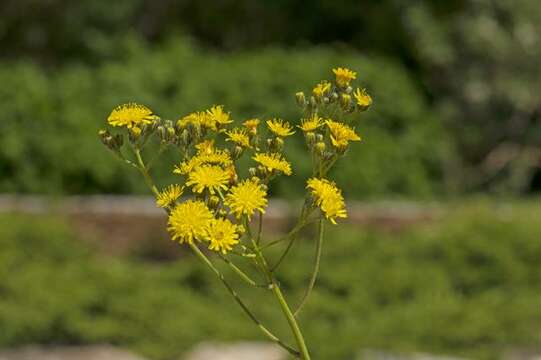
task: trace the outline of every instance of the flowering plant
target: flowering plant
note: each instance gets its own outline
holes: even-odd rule
[[[324,225],[327,221],[335,225],[340,218],[347,218],[344,200],[340,189],[326,176],[336,161],[345,155],[351,141],[361,141],[354,129],[352,114],[366,111],[373,101],[364,88],[354,90],[350,84],[356,77],[356,72],[343,68],[333,69],[335,81],[322,81],[314,87],[309,98],[301,91],[296,94],[297,103],[304,113],[297,127],[279,118],[265,120],[266,131],[260,128],[260,119],[249,119],[236,126],[230,114],[220,105],[186,115],[175,122],[162,119],[145,106],[132,103],[119,106],[112,111],[107,120],[110,126],[119,130],[100,130],[102,142],[121,159],[140,172],[156,198],[156,204],[165,210],[168,216],[168,229],[173,240],[188,246],[219,279],[248,316],[268,338],[299,359],[310,360],[310,355],[297,320],[298,315],[314,287],[321,257]],[[263,219],[268,202],[267,195],[274,179],[279,176],[292,176],[293,168],[283,154],[284,142],[300,130],[304,137],[312,160],[312,174],[306,183],[307,193],[295,226],[282,238],[272,241],[264,241],[262,230]],[[317,226],[316,251],[312,273],[303,297],[294,311],[287,302],[276,278],[278,269],[302,229],[315,222]],[[235,291],[209,255],[202,247],[206,247],[228,266],[250,286],[267,289],[275,296],[295,339],[296,346],[288,345],[264,326]],[[180,177],[178,182],[159,189],[150,172],[151,163],[144,160],[147,150],[144,146],[153,138],[159,138],[160,150],[153,159],[166,148],[172,146],[178,150],[179,162],[171,170]],[[256,281],[233,260],[234,256],[249,260],[259,271],[262,281]],[[278,244],[287,244],[279,257],[271,262],[265,250]],[[249,156],[254,165],[243,175],[238,163],[243,156]]]

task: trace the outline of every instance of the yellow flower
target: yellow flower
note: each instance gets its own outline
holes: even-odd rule
[[[194,192],[198,193],[202,193],[205,189],[209,190],[210,194],[214,194],[221,189],[226,190],[229,179],[229,173],[220,167],[215,165],[201,165],[196,167],[189,173],[186,185],[191,186]]]
[[[281,119],[274,119],[270,120],[267,120],[266,123],[268,127],[276,136],[283,137],[289,136],[294,134],[295,133],[292,129],[291,125],[287,122],[286,122]]]
[[[209,140],[205,140],[195,145],[195,147],[198,151],[198,154],[210,154],[214,152],[215,151],[214,144],[214,140],[210,139]]]
[[[195,239],[201,241],[205,237],[208,226],[213,216],[211,212],[208,208],[202,201],[189,200],[174,207],[168,218],[168,230],[171,232],[173,240],[177,240],[181,243],[193,243]]]
[[[115,126],[125,126],[128,128],[138,127],[145,124],[149,124],[153,122],[158,119],[158,116],[154,115],[152,111],[146,106],[134,103],[128,103],[116,107],[112,111],[107,120],[110,125]]]
[[[317,98],[321,98],[329,92],[331,88],[331,83],[325,80],[323,81],[322,81],[314,87],[313,91],[313,95]]]
[[[257,128],[260,122],[260,120],[256,118],[252,119],[250,119],[245,121],[243,124],[249,131],[251,134],[255,135],[257,132]]]
[[[354,96],[357,101],[357,104],[360,108],[365,109],[369,107],[372,103],[372,99],[368,93],[367,94],[366,89],[363,89],[357,88],[355,92],[354,91]]]
[[[336,82],[340,87],[344,87],[348,86],[351,80],[356,79],[356,72],[350,70],[346,68],[343,68],[339,67],[337,68],[332,70],[336,77]]]
[[[183,188],[179,185],[175,184],[176,185],[171,185],[167,187],[160,192],[157,197],[156,203],[158,207],[166,208],[170,206],[181,196],[183,192]]]
[[[206,111],[209,116],[214,122],[217,126],[224,125],[225,125],[234,121],[230,118],[230,113],[228,112],[224,112],[223,109],[223,105],[215,105],[209,110]]]
[[[216,130],[215,122],[210,115],[203,111],[198,112],[194,112],[182,118],[177,121],[177,125],[181,128],[186,128],[190,124],[201,127],[205,127],[211,130]]]
[[[230,193],[226,196],[225,203],[239,219],[242,215],[247,215],[249,219],[256,210],[264,214],[267,204],[266,191],[262,185],[256,181],[249,179],[247,179],[236,185],[230,189]]]
[[[253,159],[258,163],[265,168],[265,170],[271,173],[276,170],[285,174],[289,176],[292,174],[291,166],[289,162],[282,158],[280,154],[274,153],[256,153]]]
[[[230,220],[222,218],[212,219],[206,229],[205,237],[209,242],[209,249],[225,254],[233,248],[233,246],[239,243],[239,233],[242,229],[240,226],[233,224]]]
[[[321,119],[317,114],[313,114],[310,118],[302,119],[301,122],[301,126],[297,126],[305,132],[312,132],[316,130],[323,125],[322,117]]]
[[[331,141],[332,145],[339,149],[344,150],[347,146],[349,141],[360,141],[361,139],[355,132],[353,129],[346,125],[338,122],[333,121],[329,119],[326,122],[331,134]]]
[[[245,129],[234,128],[234,129],[230,131],[226,131],[226,135],[229,137],[225,140],[227,141],[231,141],[240,146],[246,148],[250,148],[250,140],[248,134],[247,134]]]
[[[307,181],[307,186],[315,200],[316,205],[320,208],[325,216],[331,223],[336,224],[336,218],[347,218],[347,214],[343,197],[340,189],[337,188],[334,182],[331,182],[325,179],[312,178]]]
[[[197,155],[186,161],[181,162],[179,165],[175,165],[173,173],[183,175],[190,173],[195,167],[205,164],[216,164],[224,166],[228,166],[232,164],[232,160],[230,155],[228,151],[224,150],[214,149],[209,140],[201,143],[197,145],[198,151]]]

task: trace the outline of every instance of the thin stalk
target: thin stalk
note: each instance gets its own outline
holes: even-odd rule
[[[242,279],[247,283],[252,286],[255,287],[264,288],[268,288],[268,285],[260,284],[256,283],[253,279],[238,267],[231,261],[228,258],[221,254],[218,254],[221,259]]]
[[[300,303],[294,313],[294,316],[297,317],[306,302],[314,287],[317,277],[319,271],[321,255],[322,251],[322,247],[324,228],[324,221],[322,216],[319,221],[318,228],[318,233],[314,263],[314,266],[310,280],[307,288]]]
[[[225,278],[221,273],[203,253],[194,243],[188,244],[197,257],[206,264],[209,268],[220,280],[226,288],[243,310],[246,314],[257,326],[270,340],[276,343],[287,351],[291,354],[297,357],[302,354],[302,349],[300,353],[291,347],[283,342],[265,327],[261,323],[240,298],[235,291],[225,279]]]
[[[277,282],[272,273],[269,269],[265,258],[255,243],[254,239],[251,238],[253,244],[256,250],[256,253],[259,259],[259,262],[267,278],[267,280],[271,285],[273,293],[277,299],[281,309],[291,329],[300,352],[300,359],[305,360],[310,360],[310,356],[301,331],[297,322]]]
[[[134,152],[137,160],[138,167],[146,182],[149,187],[155,195],[159,195],[159,191],[155,185],[146,167],[141,155],[140,149],[136,148],[134,148]]]
[[[261,239],[262,232],[263,220],[263,214],[260,210],[258,218],[258,228],[257,243],[259,246]]]

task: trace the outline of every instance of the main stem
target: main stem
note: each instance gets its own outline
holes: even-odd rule
[[[223,284],[243,310],[258,327],[267,337],[278,344],[287,351],[291,354],[295,356],[299,356],[299,352],[284,343],[267,329],[266,327],[262,325],[258,319],[255,316],[248,308],[240,298],[235,291],[229,284],[221,273],[212,263],[201,251],[194,243],[189,243],[192,250],[217,276]]]
[[[299,326],[274,276],[271,271],[270,271],[265,258],[250,233],[249,234],[256,253],[257,259],[268,281],[271,285],[273,293],[277,299],[281,309],[289,324],[300,352],[300,359],[305,360],[309,360],[311,359],[303,336]],[[249,225],[247,221],[246,222],[247,229],[249,230]]]

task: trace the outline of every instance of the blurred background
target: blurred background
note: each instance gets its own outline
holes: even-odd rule
[[[258,333],[203,266],[169,241],[163,230],[165,219],[147,197],[143,180],[109,153],[96,136],[113,106],[130,101],[146,104],[164,118],[176,119],[185,113],[223,103],[235,118],[279,116],[295,123],[300,120],[293,93],[310,90],[317,80],[330,77],[332,67],[345,66],[358,72],[358,81],[372,96],[375,102],[356,128],[363,138],[332,173],[351,205],[348,224],[329,229],[317,290],[300,318],[315,359],[359,359],[397,354],[427,353],[479,359],[527,359],[541,353],[541,6],[538,0],[370,0],[313,0],[309,2],[278,0],[81,0],[4,0],[0,2],[0,288],[0,348],[14,349],[30,345],[49,346],[111,344],[153,360],[178,359],[201,341],[261,340]],[[288,227],[288,207],[301,197],[308,168],[301,166],[305,153],[301,140],[286,149],[298,176],[278,181],[273,192],[276,216],[266,225],[277,234]],[[308,278],[313,249],[310,230],[296,248],[280,278],[293,302],[300,297]],[[252,299],[263,316],[279,333],[288,331],[263,292]],[[176,155],[169,152],[165,166],[155,169],[163,184],[173,181],[169,165]]]

